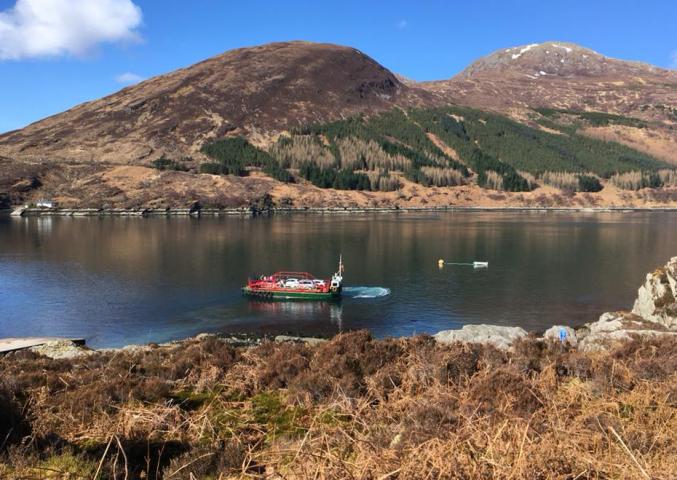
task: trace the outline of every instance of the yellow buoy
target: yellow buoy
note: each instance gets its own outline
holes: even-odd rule
[[[438,265],[441,269],[444,266],[445,262],[443,259],[439,259],[438,261]]]

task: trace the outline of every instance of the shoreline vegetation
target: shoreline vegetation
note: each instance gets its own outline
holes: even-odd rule
[[[283,337],[255,342],[246,339],[204,335],[178,342],[93,351],[69,345],[48,345],[0,356],[0,478],[12,479],[255,479],[584,478],[673,478],[677,454],[677,256],[647,275],[631,311],[609,313],[577,329],[556,325],[539,337],[516,327],[473,325],[436,334],[376,340],[366,331],[342,333],[328,340]]]
[[[255,347],[235,347],[209,335],[167,347],[151,347],[94,353],[74,359],[53,360],[32,352],[19,352],[0,359],[0,422],[3,432],[0,477],[9,479],[42,478],[153,478],[157,479],[234,478],[574,478],[668,478],[674,473],[677,424],[674,393],[677,341],[672,337],[645,337],[626,341],[609,350],[582,353],[570,345],[527,338],[519,340],[510,351],[475,343],[441,344],[428,336],[374,341],[367,332],[351,332],[312,346],[303,342],[265,342]]]

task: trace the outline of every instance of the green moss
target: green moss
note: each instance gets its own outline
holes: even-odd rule
[[[74,445],[83,451],[89,452],[93,452],[105,448],[105,444],[102,444],[100,441],[93,438],[86,438],[75,441]]]
[[[67,451],[57,455],[52,456],[41,462],[37,468],[41,475],[37,478],[56,479],[89,479],[93,478],[98,466],[96,461],[92,460],[74,454],[71,452]],[[99,479],[106,478],[100,475]]]
[[[201,445],[207,446],[217,441],[254,433],[264,432],[267,439],[272,440],[281,436],[296,436],[303,435],[308,429],[308,412],[304,408],[287,404],[278,392],[263,392],[243,401],[226,401],[223,396],[208,405],[205,412],[209,424],[212,428],[204,430],[203,436],[200,440]]]
[[[315,419],[318,424],[329,427],[338,427],[347,425],[351,424],[352,416],[330,409],[328,409],[321,412]]]
[[[171,397],[171,399],[185,410],[196,410],[213,400],[219,395],[219,391],[196,392],[192,390],[182,390],[174,393]]]
[[[217,440],[224,440],[234,437],[251,428],[251,423],[249,418],[245,409],[236,407],[229,408],[224,404],[221,403],[212,405],[206,413],[207,418],[213,429],[204,429],[203,435],[200,439],[201,446],[208,446],[212,444]]]
[[[285,404],[282,400],[279,393],[275,392],[263,392],[251,398],[251,404],[252,412],[255,423],[267,426],[268,432],[268,436],[273,438],[281,435],[296,436],[305,433],[308,427],[304,424],[307,414],[306,409],[296,406],[290,406]]]

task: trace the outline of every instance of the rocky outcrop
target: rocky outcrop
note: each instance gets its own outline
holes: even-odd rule
[[[285,335],[278,335],[273,339],[277,343],[288,343],[286,342],[295,343],[303,343],[312,346],[318,345],[327,342],[327,340],[322,338],[308,337],[291,336]]]
[[[512,344],[515,341],[526,336],[527,332],[523,328],[481,324],[479,325],[466,325],[462,328],[458,330],[447,330],[439,332],[433,336],[440,343],[447,344],[459,342],[489,344],[501,349],[508,349]]]
[[[47,342],[41,345],[35,346],[28,349],[32,352],[54,359],[71,359],[90,355],[94,353],[93,351],[78,345],[72,341],[66,340],[56,340]]]
[[[677,328],[677,257],[673,257],[664,267],[658,269],[654,272],[647,275],[645,283],[638,289],[638,295],[631,312],[649,321],[656,322],[670,328]]]
[[[639,337],[645,337],[671,335],[677,335],[677,331],[672,331],[663,325],[648,321],[632,313],[626,312],[610,312],[602,315],[598,321],[588,324],[577,330],[578,341],[578,348],[586,352],[606,350],[613,347],[619,343]]]
[[[579,348],[584,351],[590,351],[606,349],[616,343],[628,340],[635,337],[677,335],[677,257],[673,257],[666,265],[647,275],[645,282],[638,290],[638,296],[634,303],[632,312],[612,312],[603,314],[598,321],[586,325],[576,331],[579,341]]]

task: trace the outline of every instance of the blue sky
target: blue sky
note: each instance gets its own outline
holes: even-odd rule
[[[669,68],[677,68],[677,1],[576,0],[472,1],[368,1],[275,1],[163,0],[0,0],[0,132],[10,130],[84,102],[115,92],[130,82],[171,71],[233,48],[275,41],[298,39],[344,44],[359,48],[391,70],[417,80],[445,79],[455,74],[477,58],[501,48],[550,40],[572,41],[612,57],[642,61]]]

